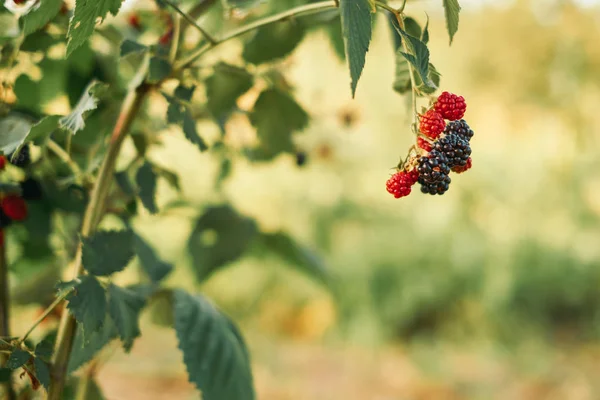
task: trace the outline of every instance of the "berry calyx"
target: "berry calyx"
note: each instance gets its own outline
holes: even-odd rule
[[[452,168],[452,171],[459,174],[464,172],[472,168],[472,159],[470,156],[467,160],[465,165],[460,166],[456,166]]]
[[[469,126],[464,119],[457,121],[453,121],[448,123],[444,130],[445,135],[455,134],[468,142],[470,141],[474,134],[473,130]]]
[[[396,198],[399,198],[407,196],[411,193],[413,185],[417,182],[418,178],[418,173],[416,169],[414,169],[408,172],[404,171],[400,171],[391,176],[386,183],[386,190]]]
[[[418,137],[417,140],[417,146],[422,149],[428,152],[432,150],[432,144],[423,138],[422,137]]]
[[[438,138],[443,131],[446,125],[443,117],[433,109],[430,109],[424,114],[420,116],[420,121],[419,130],[426,136],[432,139]]]
[[[24,220],[27,216],[27,206],[25,202],[21,197],[14,195],[8,195],[2,199],[0,204],[3,212],[11,219],[15,221],[20,221]]]
[[[452,121],[462,119],[466,111],[466,104],[465,99],[461,96],[456,95],[448,92],[443,92],[438,98],[435,103],[434,107],[435,111],[441,115],[445,119]]]

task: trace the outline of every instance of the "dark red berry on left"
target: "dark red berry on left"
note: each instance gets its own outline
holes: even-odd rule
[[[444,118],[438,113],[434,109],[430,109],[424,114],[420,116],[420,121],[419,130],[426,136],[432,139],[438,138],[443,131],[446,125]]]
[[[5,214],[11,219],[15,221],[21,221],[26,219],[28,211],[27,206],[25,202],[21,197],[14,195],[8,195],[3,198],[1,202],[1,207]]]
[[[414,169],[408,172],[404,171],[398,172],[391,176],[386,183],[386,190],[396,198],[399,198],[407,196],[411,193],[412,187],[418,180],[418,172]]]
[[[418,137],[417,139],[417,143],[418,147],[426,151],[427,152],[431,151],[432,147],[432,144],[423,138],[422,137]]]
[[[159,43],[162,45],[167,45],[171,42],[173,34],[173,32],[174,31],[170,30],[169,31],[162,35],[159,39]]]
[[[0,170],[3,170],[5,168],[6,164],[7,161],[6,156],[0,156]]]
[[[460,96],[447,92],[443,92],[438,98],[434,106],[435,111],[440,114],[444,118],[452,121],[462,119],[466,111],[467,106],[464,98]]]
[[[128,16],[128,25],[137,30],[141,30],[141,22],[139,16],[136,14],[132,14]]]

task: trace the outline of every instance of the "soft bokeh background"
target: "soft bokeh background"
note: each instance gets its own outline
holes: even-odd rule
[[[350,99],[348,69],[335,55],[325,33],[313,33],[285,63],[298,100],[314,117],[308,129],[296,138],[308,155],[308,166],[299,169],[292,157],[281,156],[272,164],[258,165],[239,160],[224,190],[241,212],[256,218],[265,229],[284,229],[321,253],[337,279],[333,293],[274,259],[243,258],[199,287],[241,324],[251,348],[260,400],[418,400],[439,399],[584,400],[600,398],[600,173],[600,127],[597,110],[600,104],[600,8],[592,1],[469,1],[464,3],[459,32],[449,48],[439,1],[408,2],[408,14],[424,22],[426,11],[430,19],[432,61],[442,74],[442,89],[464,95],[468,103],[467,120],[476,133],[472,141],[474,169],[454,178],[450,191],[440,198],[417,193],[398,201],[385,192],[385,180],[412,140],[406,101],[392,90],[394,62],[391,40],[385,21],[380,17],[355,101]],[[108,399],[190,399],[198,397],[187,381],[173,332],[153,325],[148,314],[131,356],[110,349],[98,379]],[[185,196],[194,205],[213,200],[212,185],[218,170],[217,161],[189,146],[181,136],[164,133],[164,147],[153,151],[151,158],[179,172]],[[198,290],[186,265],[185,244],[195,210],[175,207],[161,217],[140,217],[135,224],[152,238],[163,256],[178,263],[170,282]],[[243,116],[228,126],[233,135],[250,128]],[[234,45],[223,48],[218,56],[235,61],[240,49]],[[161,188],[161,203],[166,204],[176,195],[166,185]],[[218,128],[207,123],[198,127],[208,136]],[[252,102],[256,92],[241,100]]]

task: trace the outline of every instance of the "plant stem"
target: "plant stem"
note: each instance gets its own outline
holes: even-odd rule
[[[414,69],[412,65],[408,62],[409,69],[409,73],[411,84],[412,105],[413,111],[413,116],[412,129],[415,134],[415,141],[418,137],[418,122],[417,99],[417,95],[416,80],[414,74]],[[404,22],[403,17],[400,13],[395,14],[398,21],[400,28],[405,32],[405,26]],[[405,53],[409,53],[408,47],[404,38],[402,38],[402,46]]]
[[[203,28],[199,25],[197,23],[192,17],[182,10],[175,4],[170,0],[162,0],[171,7],[192,26],[198,30],[206,39],[210,43],[214,46],[217,42],[217,40]]]
[[[81,176],[81,170],[77,164],[73,160],[70,156],[68,151],[67,151],[51,139],[47,140],[47,146],[49,150],[50,150],[64,162],[69,166],[73,173],[77,176]],[[71,137],[71,134],[66,137]]]
[[[121,111],[113,130],[108,149],[102,164],[85,212],[81,229],[81,237],[88,237],[93,234],[103,214],[106,200],[113,178],[116,161],[127,133],[145,98],[151,87],[148,83],[142,83],[137,87],[130,90],[121,107]],[[62,317],[52,361],[51,384],[47,400],[61,400],[67,374],[66,373],[76,329],[76,322],[72,315],[65,312]],[[82,253],[82,246],[80,242],[72,267],[73,271],[72,278],[75,279],[83,273],[83,269],[81,257]]]
[[[173,35],[172,42],[169,54],[169,60],[172,64],[175,60],[177,55],[181,34],[181,20],[179,16],[175,16],[174,19]]]
[[[6,248],[4,243],[0,243],[0,248],[0,336],[5,337],[10,337],[10,300],[8,282],[8,270],[6,256]],[[10,378],[9,381],[1,385],[2,392],[7,396],[7,400],[15,400],[16,396],[12,386],[12,381]],[[0,353],[0,365],[4,365],[7,359],[6,355]]]
[[[220,39],[215,39],[215,43],[206,43],[194,51],[186,58],[181,61],[174,66],[174,70],[178,71],[187,67],[208,50],[217,46],[227,41],[235,38],[258,28],[274,23],[279,22],[288,18],[308,13],[319,12],[336,7],[336,1],[332,0],[317,2],[296,7],[277,14],[259,19],[223,35]]]
[[[54,301],[40,316],[23,336],[19,341],[19,343],[23,343],[28,337],[43,320],[73,291],[73,289],[69,290],[65,290],[59,297],[57,297]]]

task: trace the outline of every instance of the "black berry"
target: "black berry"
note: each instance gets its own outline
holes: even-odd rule
[[[29,145],[26,144],[20,149],[18,154],[11,153],[8,157],[10,163],[18,167],[23,168],[27,167],[31,163],[30,150]]]
[[[433,148],[444,154],[447,159],[447,163],[450,168],[457,166],[462,166],[466,165],[468,159],[471,154],[471,149],[467,140],[462,139],[461,137],[454,133],[450,133],[436,141],[433,145]]]
[[[0,229],[6,228],[12,224],[12,219],[6,215],[4,211],[0,208]]]
[[[443,195],[449,188],[451,182],[451,178],[447,175],[445,175],[442,181],[436,182],[430,183],[432,182],[426,182],[420,177],[418,182],[421,184],[421,191],[426,194],[436,195]]]
[[[29,178],[24,181],[20,182],[21,192],[21,197],[26,200],[38,200],[42,199],[43,195],[42,187],[38,181],[32,178]]]
[[[452,121],[447,124],[444,130],[445,135],[455,134],[468,142],[470,141],[474,134],[473,130],[471,129],[464,119],[456,121]]]
[[[299,167],[301,167],[305,165],[307,161],[307,156],[305,152],[300,151],[296,153],[296,165]]]
[[[433,183],[442,181],[449,174],[450,170],[446,156],[440,151],[433,149],[428,156],[420,158],[418,162],[417,171],[424,182]]]

